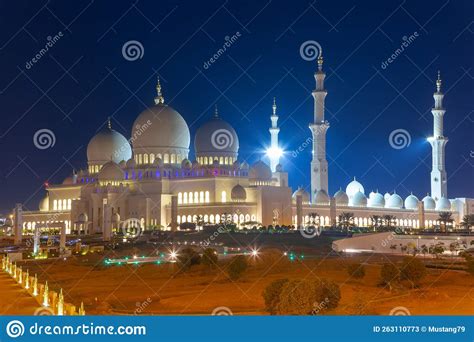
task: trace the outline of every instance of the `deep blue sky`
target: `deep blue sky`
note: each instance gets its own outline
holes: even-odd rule
[[[281,128],[280,142],[288,152],[282,163],[290,175],[290,186],[310,186],[309,167],[311,148],[307,148],[295,158],[290,155],[311,135],[307,124],[312,120],[315,61],[309,62],[301,58],[299,48],[304,41],[315,40],[323,47],[327,77],[326,119],[332,123],[327,135],[330,193],[346,185],[355,175],[364,185],[366,190],[393,191],[405,196],[411,191],[422,198],[429,190],[429,174],[431,167],[431,148],[425,139],[433,132],[431,111],[437,69],[441,69],[445,93],[445,133],[450,139],[447,148],[448,193],[450,197],[474,197],[473,77],[474,5],[473,1],[317,1],[230,1],[226,2],[164,1],[99,1],[20,1],[0,3],[0,101],[2,110],[1,127],[0,210],[8,210],[17,202],[25,202],[27,208],[34,209],[44,193],[41,186],[44,181],[60,182],[74,169],[86,167],[86,143],[112,114],[115,128],[128,137],[134,120],[143,107],[154,102],[156,72],[162,76],[165,99],[187,119],[192,134],[212,114],[214,103],[218,103],[220,114],[234,126],[240,137],[239,159],[254,162],[262,156],[261,151],[269,141],[268,127],[273,95],[277,97]],[[57,137],[53,148],[38,150],[33,143],[33,133],[42,128],[51,129]],[[122,46],[129,40],[138,40],[144,47],[144,57],[131,63],[122,57]],[[411,135],[411,145],[399,150],[391,148],[388,137],[396,129],[404,129]],[[25,65],[45,44],[48,36],[55,36],[60,30],[64,36],[29,70]],[[226,53],[207,69],[202,66],[223,45],[226,36],[231,36],[239,31],[241,36]],[[403,38],[415,33],[419,35],[402,54],[385,69],[380,66],[401,45]]]

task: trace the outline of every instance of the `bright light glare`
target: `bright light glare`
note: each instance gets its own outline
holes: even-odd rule
[[[252,256],[257,256],[258,255],[258,251],[254,249],[251,251]]]
[[[282,149],[278,147],[274,148],[275,147],[271,147],[266,150],[266,154],[271,158],[276,157],[280,158],[283,154],[283,150]]]
[[[175,258],[176,260],[177,255],[178,254],[174,251],[171,251],[170,256],[170,258],[174,260]]]

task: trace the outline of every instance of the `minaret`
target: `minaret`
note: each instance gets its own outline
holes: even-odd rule
[[[272,109],[272,114],[270,118],[271,120],[271,126],[269,130],[271,137],[271,141],[269,153],[270,165],[272,172],[276,172],[276,167],[279,163],[281,154],[278,142],[278,135],[280,130],[277,124],[279,116],[276,113],[277,108],[276,103],[276,99],[274,98]]]
[[[322,69],[323,63],[323,58],[321,54],[318,59],[318,70],[315,74],[316,88],[312,93],[314,100],[314,121],[309,126],[312,133],[313,145],[311,167],[311,197],[312,203],[314,203],[315,193],[319,190],[323,190],[328,194],[328,164],[326,158],[326,132],[329,127],[329,122],[325,121],[324,117],[325,107],[325,99],[327,92],[324,86],[324,80],[326,75]]]
[[[158,75],[156,89],[157,92],[157,95],[154,100],[155,104],[156,105],[160,104],[164,104],[164,98],[162,94],[162,90],[160,80]]]
[[[438,78],[436,82],[437,91],[433,95],[435,101],[435,105],[432,111],[434,119],[433,132],[433,136],[428,139],[432,147],[432,160],[431,183],[431,196],[437,201],[443,197],[447,197],[447,178],[445,166],[445,148],[448,138],[443,136],[443,117],[445,113],[442,102],[445,95],[441,91],[442,81],[438,70]]]

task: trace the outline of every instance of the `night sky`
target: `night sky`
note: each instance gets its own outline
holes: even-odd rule
[[[181,113],[190,127],[192,142],[197,128],[211,116],[216,102],[221,116],[234,126],[240,138],[239,159],[252,163],[265,156],[263,152],[268,143],[272,98],[276,96],[280,121],[280,143],[286,152],[282,162],[293,188],[303,184],[309,190],[311,147],[303,147],[310,136],[308,124],[312,119],[315,60],[307,61],[300,56],[300,46],[307,41],[316,41],[322,46],[327,77],[326,118],[331,125],[327,135],[327,154],[329,165],[329,189],[332,194],[357,176],[368,192],[377,189],[381,192],[396,190],[403,198],[412,192],[420,198],[430,191],[431,148],[426,138],[431,135],[433,118],[431,112],[437,69],[441,70],[445,100],[445,134],[450,140],[446,147],[449,197],[474,197],[473,77],[474,5],[472,1],[299,1],[137,1],[1,1],[0,6],[0,82],[1,124],[0,210],[5,213],[17,202],[25,203],[26,209],[37,209],[38,202],[44,194],[43,184],[47,179],[52,183],[60,182],[75,169],[86,168],[86,144],[111,115],[114,128],[129,138],[133,120],[147,106],[153,104],[157,74],[161,76],[165,101]],[[55,136],[55,145],[44,150],[36,148],[32,137],[39,129],[50,129]],[[143,56],[134,61],[125,59],[121,48],[132,39],[143,45]],[[397,128],[408,132],[411,144],[401,149],[390,147],[389,136]],[[212,65],[204,66],[230,36],[241,36]],[[27,65],[49,40],[57,40],[41,59]],[[381,66],[411,35],[415,37],[393,61]]]

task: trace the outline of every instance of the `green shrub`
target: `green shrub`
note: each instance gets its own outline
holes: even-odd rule
[[[178,263],[180,266],[180,271],[184,271],[188,270],[191,266],[200,264],[201,258],[198,252],[197,252],[193,249],[188,247],[188,248],[183,249],[179,254],[177,258]]]
[[[201,260],[201,263],[209,268],[213,268],[216,266],[217,266],[218,259],[218,255],[216,250],[211,248],[206,248],[203,253]]]
[[[248,262],[246,256],[242,255],[236,255],[230,262],[230,264],[228,268],[228,275],[231,280],[238,280],[248,268]]]
[[[289,280],[287,279],[279,279],[270,283],[264,290],[262,295],[264,299],[265,303],[266,309],[272,316],[277,313],[278,306],[280,302],[280,295],[282,291],[283,287]]]
[[[426,274],[426,267],[422,261],[415,257],[405,257],[400,268],[400,279],[409,281],[412,285],[412,287],[419,286],[420,281]]]
[[[400,279],[400,272],[398,268],[394,264],[390,263],[386,263],[382,265],[382,266],[380,274],[381,280],[382,285],[384,285],[388,286],[390,290],[392,289],[392,285]]]
[[[347,268],[347,270],[350,276],[355,279],[362,279],[365,275],[365,266],[359,263],[352,263],[354,264],[350,264]]]

